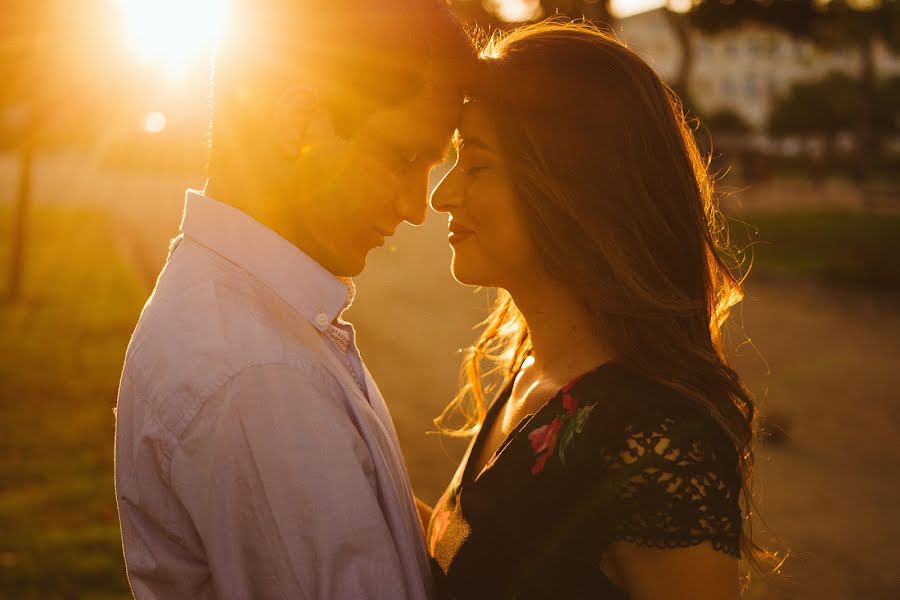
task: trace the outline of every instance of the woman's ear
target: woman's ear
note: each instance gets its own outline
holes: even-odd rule
[[[331,118],[314,89],[302,86],[292,86],[285,89],[276,101],[274,108],[274,132],[278,151],[287,159],[298,160],[316,146],[328,142],[327,138],[334,135]]]

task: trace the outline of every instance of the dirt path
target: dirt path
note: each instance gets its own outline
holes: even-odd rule
[[[774,534],[782,538],[793,554],[776,585],[761,585],[752,597],[778,597],[820,599],[900,599],[900,573],[896,561],[900,547],[900,480],[900,437],[900,307],[862,295],[799,283],[761,281],[751,285],[744,312],[744,328],[766,360],[770,372],[748,345],[736,356],[736,364],[769,413],[782,415],[791,425],[785,446],[763,445],[759,454],[758,477],[762,513]]]

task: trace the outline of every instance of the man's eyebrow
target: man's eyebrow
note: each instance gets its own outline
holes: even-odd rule
[[[419,147],[417,154],[418,158],[431,162],[439,160],[443,157],[446,152],[444,146],[436,146],[428,145]]]

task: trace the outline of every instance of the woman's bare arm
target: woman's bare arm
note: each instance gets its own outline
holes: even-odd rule
[[[602,565],[604,571],[616,584],[625,589],[632,600],[646,600],[664,598],[668,600],[734,600],[739,598],[739,567],[737,558],[713,548],[709,542],[689,547],[666,549],[649,548],[626,542],[615,542]]]

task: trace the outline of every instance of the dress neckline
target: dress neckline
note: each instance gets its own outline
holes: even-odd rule
[[[460,485],[474,484],[498,462],[501,456],[508,447],[533,419],[543,412],[568,389],[587,376],[602,370],[606,367],[615,364],[611,361],[607,361],[596,366],[575,377],[559,389],[534,412],[524,415],[517,424],[504,439],[493,454],[484,465],[480,472],[472,476],[473,462],[473,457],[479,456],[483,446],[487,431],[492,427],[501,408],[508,402],[516,377],[515,375],[505,384],[492,403],[465,459],[466,463],[462,475]]]

